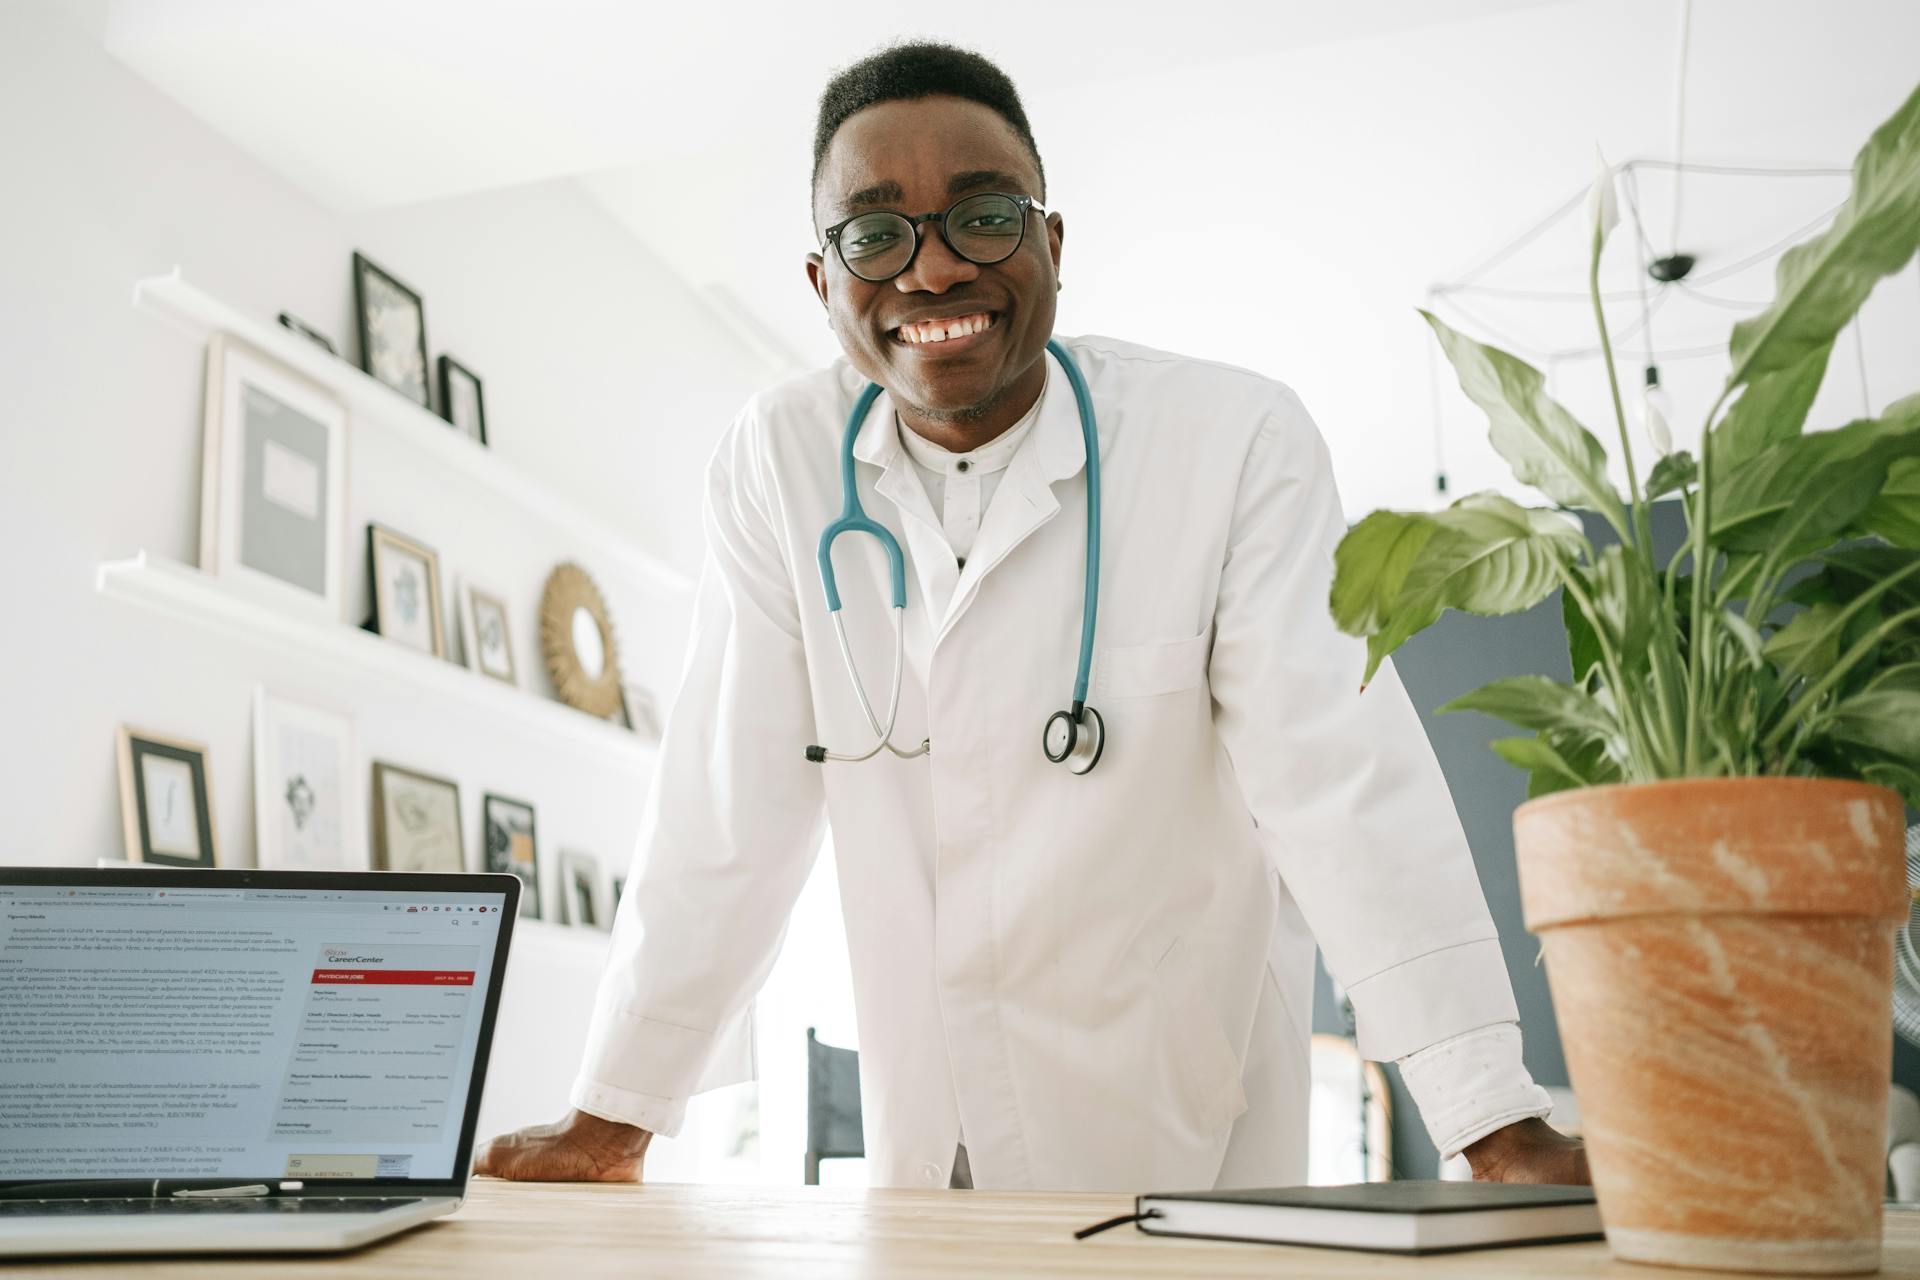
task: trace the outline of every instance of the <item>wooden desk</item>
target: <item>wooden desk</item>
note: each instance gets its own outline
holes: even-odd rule
[[[642,1187],[504,1183],[481,1178],[459,1214],[352,1254],[303,1259],[219,1258],[84,1261],[7,1266],[7,1275],[137,1278],[141,1280],[218,1280],[248,1276],[337,1276],[345,1280],[566,1280],[680,1278],[775,1278],[909,1277],[915,1280],[1014,1280],[1061,1277],[1314,1277],[1321,1280],[1410,1276],[1452,1280],[1559,1280],[1611,1276],[1656,1280],[1690,1274],[1615,1263],[1600,1243],[1497,1250],[1416,1259],[1333,1251],[1153,1238],[1126,1227],[1077,1243],[1070,1231],[1130,1209],[1130,1198],[1110,1195],[658,1185]],[[1883,1276],[1920,1278],[1920,1211],[1889,1211]]]

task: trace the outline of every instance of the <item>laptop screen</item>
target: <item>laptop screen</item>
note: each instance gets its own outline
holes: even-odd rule
[[[490,1033],[496,953],[513,894],[436,887],[500,888],[498,877],[156,873],[20,883],[8,874],[0,891],[0,1182],[66,1179],[449,1180],[455,1175],[483,1028]]]

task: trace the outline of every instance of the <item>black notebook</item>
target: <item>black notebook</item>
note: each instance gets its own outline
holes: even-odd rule
[[[1137,1197],[1138,1229],[1153,1234],[1317,1246],[1409,1254],[1420,1254],[1508,1245],[1599,1239],[1603,1231],[1593,1192],[1589,1187],[1408,1180],[1367,1184],[1155,1194]]]

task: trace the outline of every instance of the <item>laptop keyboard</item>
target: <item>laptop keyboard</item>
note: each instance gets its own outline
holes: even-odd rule
[[[419,1203],[421,1197],[306,1197],[294,1198],[260,1197],[256,1198],[112,1199],[0,1201],[0,1220],[23,1217],[218,1214],[283,1215],[325,1213],[371,1213]]]

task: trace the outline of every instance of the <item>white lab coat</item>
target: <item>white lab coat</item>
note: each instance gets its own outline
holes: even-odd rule
[[[1363,644],[1336,632],[1327,612],[1332,552],[1345,527],[1323,440],[1292,391],[1262,376],[1102,338],[1069,340],[1097,407],[1104,501],[1097,649],[1089,701],[1106,719],[1105,753],[1086,777],[1043,759],[1042,724],[1070,700],[1080,635],[1086,508],[1083,438],[1070,386],[1053,362],[1038,421],[1004,476],[964,569],[958,572],[882,394],[857,435],[855,475],[867,513],[893,530],[908,556],[907,665],[896,741],[933,740],[929,758],[812,765],[802,749],[864,750],[872,741],[837,650],[814,558],[820,531],[840,511],[840,437],[862,380],[844,361],[754,397],[724,437],[707,473],[707,552],[685,680],[675,705],[573,1102],[586,1110],[672,1134],[692,1092],[744,1077],[742,1020],[776,956],[789,912],[831,822],[855,989],[868,1165],[878,1185],[944,1185],[962,1131],[978,1187],[1125,1190],[1303,1182],[1306,1168],[1309,1021],[1315,938],[1353,1000],[1366,1056],[1392,1059],[1516,1014],[1500,950],[1442,774],[1391,665],[1362,693]],[[848,534],[835,548],[847,626],[869,688],[883,705],[892,652],[884,554],[872,539]]]

